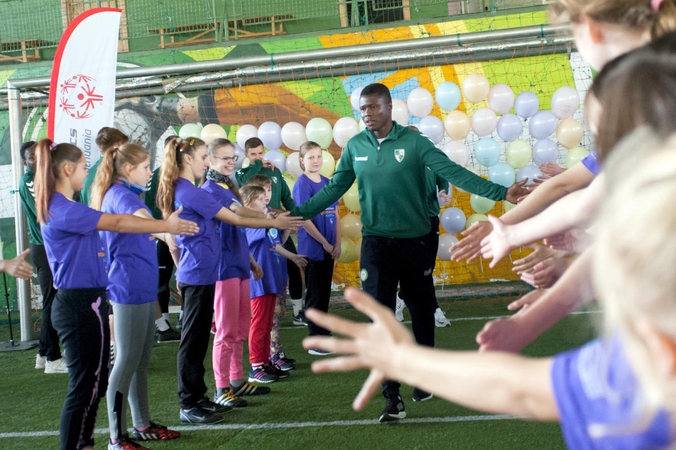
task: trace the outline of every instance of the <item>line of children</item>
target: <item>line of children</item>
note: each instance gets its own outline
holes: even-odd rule
[[[158,265],[154,242],[155,238],[166,240],[165,234],[131,234],[102,231],[101,236],[109,257],[107,294],[114,311],[114,324],[116,339],[116,362],[110,374],[107,399],[110,435],[109,450],[130,449],[145,450],[136,440],[168,440],[178,438],[180,434],[150,420],[147,379],[150,355],[155,333],[154,325],[158,274]],[[140,198],[150,176],[150,156],[147,150],[135,144],[125,144],[105,152],[99,167],[92,190],[91,207],[112,214],[131,214],[148,219],[152,219],[151,213]],[[134,429],[132,437],[127,433],[126,407],[127,400],[131,407]]]
[[[284,360],[279,356],[279,360],[287,365],[280,366],[270,359],[271,334],[278,296],[285,296],[287,275],[285,258],[302,267],[307,263],[304,257],[290,252],[283,247],[283,242],[290,236],[287,229],[281,234],[277,228],[261,229],[246,228],[246,232],[250,252],[262,269],[264,275],[258,280],[251,278],[250,283],[251,309],[252,318],[249,336],[249,348],[251,368],[248,382],[270,383],[289,376],[289,371],[295,366],[295,361]],[[268,213],[269,192],[257,183],[266,184],[265,180],[252,179],[240,189],[241,195],[245,206],[260,213]],[[255,177],[264,177],[262,174]]]
[[[286,213],[271,219],[241,217],[227,208],[202,189],[195,186],[195,180],[203,178],[209,162],[205,142],[195,138],[182,139],[174,136],[167,144],[161,170],[161,178],[157,196],[157,203],[166,218],[177,208],[183,208],[182,217],[189,218],[199,224],[201,231],[193,236],[177,237],[176,241],[180,254],[176,276],[183,300],[183,325],[177,360],[180,408],[180,421],[194,423],[216,423],[223,420],[222,413],[230,411],[232,407],[215,403],[205,397],[206,392],[204,360],[208,347],[213,314],[213,305],[221,251],[221,244],[217,232],[220,222],[224,222],[239,226],[288,228],[300,224],[299,220],[292,218]]]
[[[337,209],[339,204],[335,202],[318,215],[304,223],[303,227],[298,231],[298,244],[299,252],[307,257],[308,263],[305,269],[305,280],[306,286],[305,309],[314,308],[327,313],[330,299],[334,262],[340,255],[341,249],[341,235],[340,220]],[[317,193],[324,186],[330,181],[320,173],[323,159],[321,147],[316,142],[309,141],[301,145],[299,153],[300,165],[304,172],[297,180],[293,189],[293,197],[297,205],[302,204]],[[308,321],[309,335],[330,335],[329,331],[317,325],[313,321]],[[310,349],[309,353],[313,355],[326,355],[325,351],[318,349]]]
[[[87,173],[85,157],[79,148],[70,144],[57,144],[44,138],[36,146],[37,163],[35,178],[37,219],[40,224],[49,264],[54,276],[54,284],[58,290],[53,305],[52,322],[62,341],[68,356],[69,388],[61,415],[60,438],[62,450],[92,449],[94,444],[94,430],[99,400],[106,390],[108,379],[110,334],[106,318],[108,310],[106,299],[108,255],[97,231],[102,230],[127,233],[144,234],[154,232],[195,233],[198,229],[194,223],[181,220],[176,213],[163,221],[150,220],[127,214],[117,215],[102,213],[72,200],[75,192],[81,190]]]

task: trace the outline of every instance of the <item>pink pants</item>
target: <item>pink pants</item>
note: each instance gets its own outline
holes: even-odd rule
[[[240,380],[244,378],[243,371],[243,342],[248,337],[251,321],[250,283],[248,279],[233,278],[216,282],[215,291],[214,311],[216,332],[212,353],[212,361],[216,384],[216,388],[229,388],[231,380]]]
[[[249,342],[250,364],[255,365],[265,364],[269,362],[270,340],[270,333],[272,329],[274,312],[276,300],[276,294],[267,294],[262,296],[251,298],[251,310],[252,314],[251,325],[249,336]]]

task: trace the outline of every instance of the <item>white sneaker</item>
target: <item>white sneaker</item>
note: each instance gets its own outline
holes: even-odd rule
[[[35,369],[37,369],[44,370],[45,368],[46,358],[42,356],[38,353],[36,356]]]
[[[398,294],[397,295],[396,300],[395,313],[395,317],[399,322],[403,322],[404,321],[403,310],[405,306],[405,302],[400,298]]]
[[[64,373],[68,373],[68,369],[65,358],[61,358],[54,361],[46,361],[45,368],[45,373],[48,374]]]
[[[437,308],[435,312],[435,326],[438,327],[442,327],[451,326],[451,322],[445,316],[444,312],[439,308]]]

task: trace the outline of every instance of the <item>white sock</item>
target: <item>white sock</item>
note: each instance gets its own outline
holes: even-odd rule
[[[170,317],[169,313],[162,313],[162,319],[163,317],[165,321],[166,320],[167,323],[170,323]]]
[[[155,320],[155,324],[158,330],[161,332],[167,331],[170,328],[168,322],[162,317],[160,318]]]
[[[301,299],[291,299],[291,301],[293,309],[293,313],[294,315],[298,315],[303,308],[303,300]]]

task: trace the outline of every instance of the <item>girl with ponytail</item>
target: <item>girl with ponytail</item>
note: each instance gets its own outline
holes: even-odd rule
[[[195,224],[178,218],[180,210],[164,221],[151,220],[128,214],[104,214],[72,200],[75,193],[82,189],[87,172],[85,157],[79,148],[70,144],[56,144],[44,138],[36,146],[37,165],[35,179],[37,217],[40,224],[49,264],[54,276],[54,284],[58,290],[53,304],[52,321],[61,338],[68,356],[69,389],[61,415],[60,440],[62,450],[92,449],[98,403],[107,386],[108,368],[109,329],[107,319],[106,288],[108,284],[107,268],[109,256],[99,236],[98,230],[140,234],[161,232],[193,234],[199,230]]]
[[[183,300],[183,328],[178,354],[178,372],[180,411],[180,421],[191,423],[216,423],[223,420],[221,414],[232,409],[232,404],[218,404],[206,398],[207,389],[204,379],[204,360],[208,347],[214,307],[215,286],[219,278],[222,244],[216,229],[227,224],[242,227],[265,228],[287,228],[300,225],[302,221],[285,213],[273,218],[236,207],[231,208],[233,201],[226,202],[228,206],[195,185],[195,180],[203,178],[208,165],[207,145],[199,139],[174,137],[168,141],[162,165],[160,185],[158,189],[157,202],[165,217],[173,212],[175,207],[183,207],[182,217],[195,221],[200,227],[200,233],[190,237],[178,237],[176,241],[180,254],[176,276]]]
[[[150,421],[147,382],[147,372],[154,335],[155,304],[158,280],[158,264],[154,241],[156,237],[165,241],[165,234],[133,234],[104,231],[101,236],[109,257],[107,294],[115,315],[114,328],[116,340],[116,361],[110,376],[107,397],[110,437],[110,448],[128,448],[144,449],[135,440],[167,440],[177,438],[180,434],[164,426]],[[92,208],[111,214],[131,214],[147,219],[152,219],[150,211],[140,198],[150,176],[150,156],[147,150],[135,144],[125,144],[105,152],[98,170],[92,192]],[[131,438],[127,432],[126,405],[128,400],[131,407],[134,430]]]

